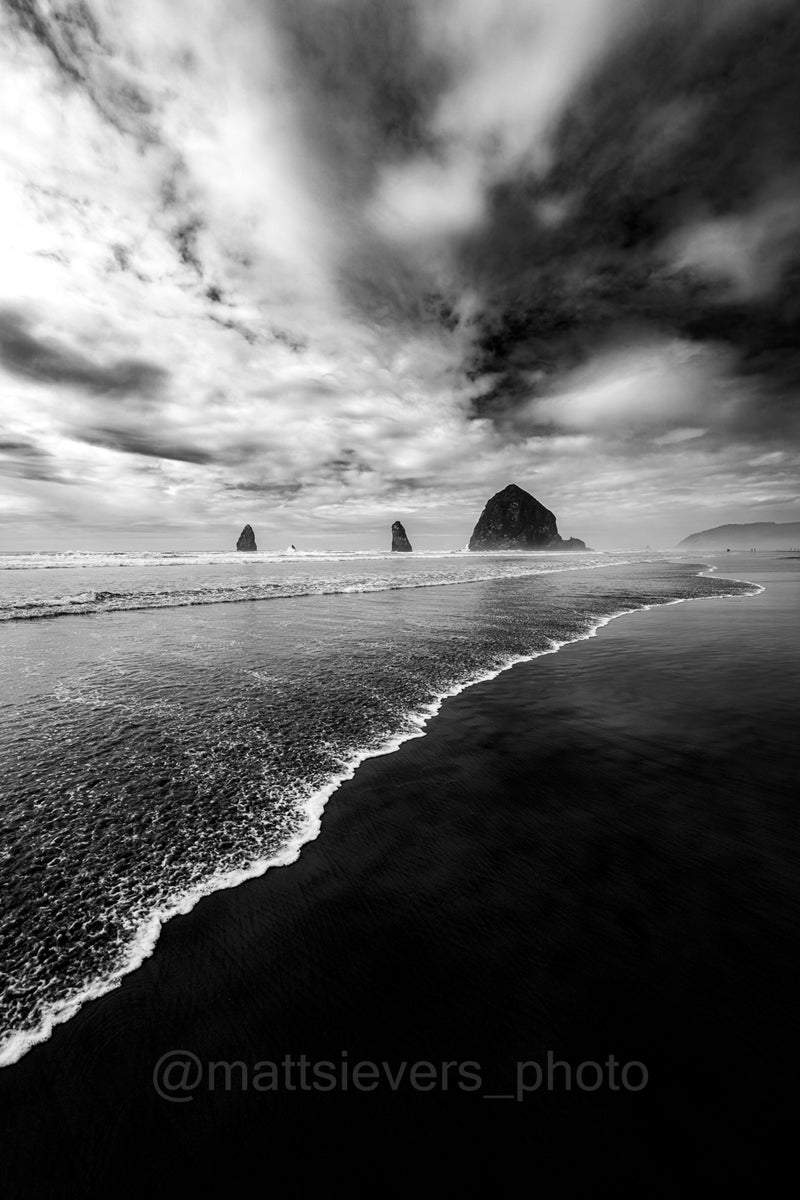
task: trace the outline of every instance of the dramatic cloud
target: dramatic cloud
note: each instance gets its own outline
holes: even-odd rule
[[[77,387],[88,392],[108,395],[147,394],[158,388],[167,373],[156,365],[134,359],[122,359],[105,365],[94,363],[78,351],[60,343],[55,339],[35,336],[22,314],[0,310],[0,363],[8,371],[50,383]]]
[[[0,0],[0,516],[3,545],[170,542],[216,548],[250,519],[262,544],[382,544],[396,515],[421,532],[414,544],[461,545],[486,495],[514,478],[554,508],[569,532],[596,543],[675,540],[689,529],[727,520],[797,519],[800,218],[800,11],[788,0],[411,0]]]

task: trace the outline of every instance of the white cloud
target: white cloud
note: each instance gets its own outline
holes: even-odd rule
[[[729,377],[730,353],[719,348],[678,340],[624,346],[608,350],[560,380],[553,391],[528,403],[524,415],[538,422],[551,422],[561,428],[614,436],[652,434],[664,445],[698,436],[695,430],[727,408],[733,399]]]
[[[448,155],[438,162],[427,156],[419,156],[410,162],[388,166],[381,173],[378,188],[370,207],[372,218],[377,227],[388,236],[417,243],[439,238],[443,235],[456,235],[478,225],[484,214],[484,181],[481,177],[481,166],[475,157],[462,153],[458,155]]]
[[[451,79],[430,122],[434,149],[408,163],[387,165],[380,174],[371,210],[380,228],[399,237],[423,239],[431,235],[456,235],[479,225],[484,214],[486,187],[523,163],[544,174],[549,163],[549,140],[555,121],[585,75],[632,22],[642,17],[641,6],[630,0],[444,0],[420,6],[422,28],[429,52],[443,59]],[[558,221],[561,211],[551,207],[542,214],[545,221]]]
[[[636,6],[629,0],[505,0],[498,4],[487,4],[480,0],[452,0],[432,17],[462,73],[439,110],[437,126],[455,136],[468,136],[476,144],[490,139],[506,154],[546,158],[546,143],[552,124],[591,65],[603,55],[625,24],[636,16]]]
[[[780,281],[783,268],[796,255],[800,241],[800,181],[794,178],[763,196],[750,210],[719,217],[699,217],[674,236],[666,248],[673,265],[680,269],[695,269],[712,281],[727,283],[730,297],[757,299],[768,296]]]

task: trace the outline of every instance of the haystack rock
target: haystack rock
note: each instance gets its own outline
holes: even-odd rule
[[[240,535],[235,548],[239,551],[253,552],[257,550],[253,528],[248,524],[246,524]]]
[[[586,550],[585,542],[575,538],[564,540],[559,536],[555,515],[531,495],[515,484],[510,484],[488,501],[470,539],[468,547],[470,551],[515,550]]]
[[[392,552],[412,552],[412,547],[406,533],[404,527],[400,521],[395,521],[392,525],[391,529],[392,533]]]

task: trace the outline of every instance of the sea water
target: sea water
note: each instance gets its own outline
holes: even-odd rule
[[[0,1063],[12,1062],[91,997],[110,989],[152,950],[163,922],[209,893],[294,860],[304,843],[318,835],[324,803],[365,757],[387,752],[420,733],[444,697],[519,662],[589,635],[613,616],[649,605],[758,590],[705,572],[703,564],[655,554],[563,554],[331,555],[8,554],[0,556],[0,635],[3,681],[0,712],[0,873]]]

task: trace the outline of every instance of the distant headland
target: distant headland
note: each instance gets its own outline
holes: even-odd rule
[[[800,545],[800,521],[780,524],[772,522],[755,522],[742,524],[727,524],[691,534],[678,543],[678,548],[743,549],[756,549],[773,550],[792,549]]]

